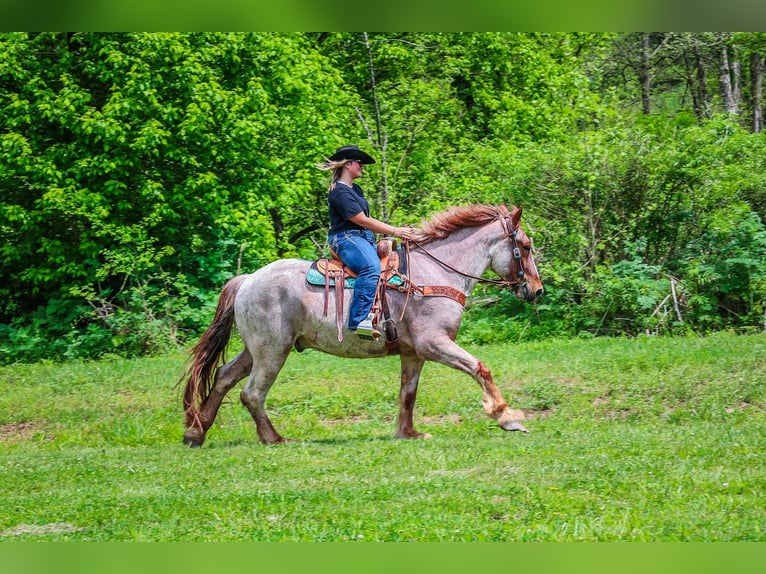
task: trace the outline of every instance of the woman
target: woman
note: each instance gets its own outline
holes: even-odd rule
[[[357,274],[354,292],[350,307],[348,328],[364,339],[377,338],[380,334],[377,329],[373,329],[371,311],[381,270],[380,261],[374,242],[373,232],[408,239],[416,238],[416,230],[408,227],[395,227],[371,217],[368,203],[360,186],[353,181],[363,176],[363,165],[376,163],[374,159],[355,145],[339,147],[319,169],[333,171],[328,200],[330,227],[328,237],[329,245],[346,266]]]

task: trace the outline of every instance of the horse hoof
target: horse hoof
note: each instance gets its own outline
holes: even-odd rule
[[[530,432],[522,424],[517,421],[510,421],[502,425],[502,428],[507,431],[519,431],[525,433]]]
[[[201,447],[205,439],[203,434],[200,438],[200,434],[194,430],[187,430],[183,438],[183,444],[188,446],[191,448],[197,448]]]

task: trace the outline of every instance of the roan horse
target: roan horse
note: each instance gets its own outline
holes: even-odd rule
[[[387,293],[390,315],[397,323],[398,344],[393,348],[382,340],[366,341],[349,332],[339,343],[334,313],[324,313],[326,289],[308,284],[305,277],[311,261],[288,258],[270,263],[252,274],[236,276],[223,287],[213,322],[194,347],[184,378],[185,444],[201,446],[226,394],[244,377],[250,376],[239,396],[255,421],[260,441],[267,444],[287,441],[274,428],[265,410],[265,399],[292,349],[313,348],[339,357],[368,358],[399,354],[401,361],[401,382],[396,438],[431,438],[414,429],[413,414],[420,374],[426,360],[439,362],[469,374],[482,386],[484,411],[504,429],[527,432],[521,422],[525,413],[508,407],[484,364],[455,343],[464,310],[459,299],[441,296],[427,297],[415,288],[408,293],[392,290]],[[451,208],[423,222],[419,237],[410,243],[409,285],[440,286],[436,291],[469,294],[479,281],[491,282],[513,289],[518,298],[531,302],[544,292],[533,257],[531,243],[520,224],[522,209],[513,207],[510,212],[503,206],[475,205]],[[233,359],[219,368],[235,321],[246,348]],[[480,278],[489,268],[503,280],[488,280]],[[350,298],[345,296],[345,317]]]

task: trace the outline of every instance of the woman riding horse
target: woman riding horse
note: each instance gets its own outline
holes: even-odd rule
[[[376,163],[374,159],[356,146],[350,145],[338,148],[319,169],[333,171],[328,198],[330,226],[328,240],[331,250],[357,275],[352,301],[350,306],[348,328],[367,340],[381,335],[373,326],[371,311],[381,270],[380,259],[375,248],[373,232],[409,239],[415,238],[415,230],[405,227],[395,227],[371,217],[369,206],[362,189],[354,180],[363,176],[363,165]]]

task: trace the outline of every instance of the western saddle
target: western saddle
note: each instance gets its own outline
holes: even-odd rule
[[[408,278],[409,268],[409,244],[405,241],[403,246],[399,246],[395,238],[384,238],[377,243],[377,252],[381,262],[381,272],[372,309],[374,331],[373,336],[364,338],[378,340],[380,331],[384,332],[386,345],[390,348],[395,348],[398,344],[398,335],[396,329],[395,320],[391,318],[386,295],[388,289],[395,289],[408,295],[402,312],[403,318],[409,296],[415,293],[425,297],[434,296],[447,297],[465,306],[465,295],[458,290],[447,286],[432,286],[416,285]],[[313,285],[323,285],[325,292],[323,315],[328,315],[330,287],[334,287],[335,295],[337,335],[339,343],[343,341],[343,315],[344,289],[353,287],[356,274],[342,263],[337,255],[331,250],[331,257],[317,259],[307,273],[307,281]]]

